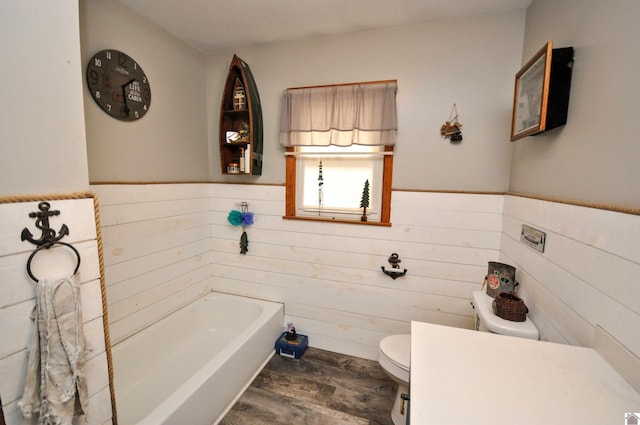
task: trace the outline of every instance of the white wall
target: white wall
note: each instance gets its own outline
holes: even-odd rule
[[[394,188],[490,191],[507,191],[512,145],[509,141],[510,117],[513,95],[513,75],[520,65],[525,15],[523,11],[460,18],[406,26],[399,28],[240,49],[236,53],[249,64],[260,93],[264,122],[264,161],[262,177],[221,176],[218,151],[218,118],[221,96],[232,53],[208,56],[208,110],[211,117],[209,139],[212,149],[213,181],[273,183],[279,184],[285,182],[284,150],[279,144],[280,107],[282,91],[288,87],[388,79],[398,79],[397,99],[399,128],[394,160]],[[452,144],[440,136],[440,128],[449,117],[453,103],[457,103],[465,139],[459,144]]]
[[[209,256],[210,243],[209,220],[209,186],[194,184],[176,185],[99,185],[91,187],[101,199],[101,217],[111,339],[113,345],[135,332],[147,326],[208,290],[210,286],[211,274]]]
[[[640,110],[636,95],[640,90],[640,57],[637,53],[637,42],[640,38],[640,2],[633,0],[618,0],[607,2],[596,0],[534,0],[527,12],[523,62],[527,60],[550,38],[556,47],[574,46],[575,60],[567,125],[536,137],[529,137],[515,142],[510,187],[511,191],[589,202],[613,204],[640,209],[640,194],[637,183],[640,179],[640,169],[637,164],[640,153],[635,127]]]
[[[0,126],[2,133],[0,144],[0,196],[7,196],[85,192],[88,188],[88,171],[83,108],[83,66],[80,53],[79,8],[77,0],[66,0],[54,2],[25,2],[18,0],[0,1],[0,21],[2,69],[0,73],[3,99],[0,105]],[[29,248],[22,246],[19,234],[22,228],[34,222],[27,214],[36,209],[32,202],[26,211],[22,205],[14,215],[15,204],[2,205],[2,211],[13,211],[1,220],[0,279],[4,287],[0,295],[0,327],[2,346],[0,357],[0,395],[7,424],[23,423],[16,408],[16,401],[23,385],[26,357],[26,345],[31,324],[29,317],[33,303],[33,287],[24,270]],[[98,256],[94,241],[90,242],[86,233],[77,233],[78,225],[92,224],[95,238],[95,225],[92,205],[90,210],[72,216],[68,223],[72,231],[71,242],[82,241],[78,246],[81,251],[83,265],[81,269],[83,304],[87,306],[84,317],[86,321],[85,331],[89,333],[92,355],[90,362],[90,390],[93,402],[91,424],[110,423],[110,404],[103,338],[98,335],[102,331],[100,294],[98,278]]]
[[[640,216],[512,196],[505,196],[503,235],[501,242],[501,260],[517,267],[517,278],[520,282],[522,294],[531,307],[530,317],[539,328],[542,340],[585,346],[593,346],[596,325],[603,329],[635,355],[636,359],[640,359],[640,341],[637,336],[640,329],[640,292],[637,288],[640,271],[640,255],[637,248],[640,235]],[[520,243],[521,224],[530,225],[546,232],[546,247],[543,254]],[[636,370],[636,382],[640,382],[640,371]]]
[[[0,168],[2,175],[0,182],[0,195],[13,195],[69,192],[87,190],[88,180],[82,94],[82,66],[80,52],[78,5],[77,0],[66,0],[54,2],[24,2],[20,0],[5,0],[0,3],[0,31],[3,39],[0,44],[2,97],[0,104],[0,128],[2,132],[0,143]]]
[[[0,374],[0,394],[2,398],[2,407],[7,425],[29,425],[37,423],[37,418],[29,420],[23,418],[17,404],[22,396],[25,381],[29,343],[34,327],[31,316],[35,303],[35,283],[28,277],[26,269],[27,260],[36,246],[20,240],[19,235],[23,228],[28,228],[37,240],[41,236],[30,213],[38,210],[38,202],[0,203],[0,280],[3,286],[0,298]],[[50,201],[52,210],[60,210],[60,215],[50,219],[50,227],[59,230],[63,223],[69,227],[69,234],[62,241],[72,244],[78,250],[81,257],[80,269],[74,279],[79,288],[82,307],[83,329],[86,341],[86,374],[89,397],[89,409],[86,422],[81,418],[74,419],[74,425],[84,424],[101,425],[111,424],[112,415],[102,313],[100,275],[93,200],[89,199]],[[76,266],[75,256],[66,246],[41,251],[31,260],[32,272],[39,279],[59,279],[69,276]]]
[[[385,227],[283,220],[284,188],[280,186],[214,185],[212,192],[212,286],[214,290],[284,302],[286,319],[294,322],[299,332],[308,335],[312,346],[376,360],[379,340],[388,334],[409,332],[411,319],[468,328],[473,326],[473,312],[469,303],[472,290],[479,288],[485,274],[487,261],[498,259],[502,216],[502,196],[400,192],[394,191],[392,197],[392,227]],[[241,201],[247,201],[255,223],[247,228],[249,251],[246,255],[239,255],[239,241],[243,229],[230,225],[226,218],[232,209],[239,210]],[[400,255],[402,268],[408,270],[407,275],[393,280],[382,272],[381,267],[390,268],[387,257],[394,252]]]
[[[90,182],[154,182],[207,181],[209,171],[207,136],[207,124],[210,119],[206,106],[205,55],[172,36],[165,31],[136,14],[115,0],[81,0],[82,77],[76,84],[82,83],[87,130],[87,144]],[[151,103],[149,111],[142,119],[131,122],[124,122],[113,118],[102,111],[90,95],[84,77],[85,67],[91,57],[100,50],[109,48],[123,51],[135,59],[143,68],[151,85]]]

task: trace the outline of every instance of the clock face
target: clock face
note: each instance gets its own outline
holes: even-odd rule
[[[143,117],[149,110],[151,98],[151,93],[149,81],[139,64],[125,53],[112,49],[98,52],[91,59],[87,67],[87,81],[91,95],[100,107],[112,117],[125,121],[134,121]]]

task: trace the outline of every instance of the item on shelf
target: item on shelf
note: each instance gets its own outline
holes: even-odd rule
[[[240,168],[239,163],[230,163],[227,168],[227,173],[232,174],[239,174],[240,172]]]
[[[242,110],[246,109],[246,96],[243,84],[242,83],[239,78],[236,78],[234,86],[234,102],[233,104],[234,110]]]
[[[226,131],[225,136],[226,143],[235,143],[239,141],[240,141],[241,136],[239,132],[231,131]]]
[[[245,122],[241,122],[240,127],[238,134],[239,134],[239,141],[242,142],[247,143],[249,140],[249,125]]]

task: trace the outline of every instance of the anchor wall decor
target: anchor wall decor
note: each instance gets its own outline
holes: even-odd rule
[[[38,205],[39,212],[33,212],[29,213],[29,217],[36,218],[35,226],[42,231],[40,239],[35,239],[27,227],[22,230],[21,237],[22,242],[26,240],[38,246],[49,245],[56,243],[65,236],[69,234],[69,228],[63,223],[56,237],[56,231],[50,228],[49,221],[49,217],[60,215],[60,210],[50,210],[50,203],[46,202],[40,202]]]
[[[68,243],[59,241],[65,236],[69,235],[69,229],[67,225],[63,224],[58,232],[51,228],[49,222],[50,217],[60,215],[60,210],[50,210],[51,206],[49,202],[44,201],[37,204],[40,211],[29,213],[29,217],[36,219],[35,226],[42,231],[40,238],[36,239],[26,226],[21,233],[21,240],[30,242],[38,247],[29,256],[27,262],[27,272],[30,278],[35,282],[39,281],[33,273],[31,269],[31,263],[36,254],[44,250],[48,250],[55,245],[60,245],[68,247],[74,254],[76,258],[76,265],[73,272],[74,276],[78,272],[81,262],[81,257],[77,249],[72,245]]]
[[[388,259],[388,261],[392,266],[392,270],[386,270],[384,266],[381,267],[382,271],[393,279],[406,275],[408,269],[403,269],[403,271],[399,271],[399,264],[401,261],[397,253],[392,253]]]

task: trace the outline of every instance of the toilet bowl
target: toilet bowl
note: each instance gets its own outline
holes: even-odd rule
[[[402,394],[408,394],[409,371],[410,361],[410,334],[398,334],[385,337],[380,342],[379,346],[378,361],[380,365],[390,378],[398,384],[398,389],[396,393],[394,405],[391,413],[391,417],[394,425],[406,425],[406,408],[404,400],[402,398]]]

